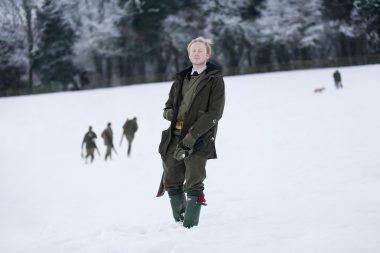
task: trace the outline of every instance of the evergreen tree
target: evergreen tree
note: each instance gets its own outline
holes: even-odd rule
[[[360,37],[364,37],[366,41],[371,52],[376,53],[380,53],[380,0],[356,0],[354,3],[354,8],[352,14],[352,19],[355,26],[356,34]]]
[[[122,48],[118,43],[120,33],[117,26],[123,13],[119,5],[119,0],[87,0],[75,2],[65,4],[65,15],[66,19],[73,23],[77,33],[74,46],[74,62],[78,69],[79,75],[83,81],[80,85],[94,88],[95,87],[110,86],[117,83],[113,80],[118,80],[122,75],[117,72],[117,58],[122,55]]]
[[[251,20],[255,20],[261,16],[261,12],[262,4],[266,1],[264,0],[246,0],[245,4],[240,10],[240,14],[243,20],[247,20],[247,19]]]
[[[121,14],[117,22],[115,22],[115,27],[119,33],[117,40],[117,47],[121,50],[117,58],[118,64],[118,72],[120,79],[122,83],[126,84],[134,79],[131,78],[133,71],[133,62],[130,56],[133,54],[132,48],[134,43],[130,42],[134,40],[134,34],[132,28],[132,13],[134,1],[126,0],[119,0],[119,7],[121,11]]]
[[[322,1],[323,9],[323,15],[326,19],[331,20],[345,22],[350,22],[351,18],[351,12],[353,8],[353,4],[355,0],[324,0]]]
[[[174,0],[163,0],[159,1],[155,0],[141,0],[135,2],[133,6],[133,15],[132,26],[136,35],[135,46],[136,46],[134,51],[139,56],[138,61],[134,61],[139,75],[148,78],[147,81],[152,80],[156,74],[164,74],[170,57],[168,54],[168,48],[164,48],[162,42],[166,42],[165,38],[165,34],[162,33],[163,27],[163,22],[168,15],[178,9],[181,4]],[[148,56],[149,60],[145,60],[141,59],[141,55]]]
[[[324,49],[328,51],[329,58],[334,58],[349,57],[355,54],[355,39],[353,33],[353,29],[351,19],[351,13],[353,9],[353,4],[354,0],[322,0],[323,12],[323,16],[325,23],[325,32],[328,39]]]
[[[27,55],[27,46],[25,32],[22,17],[21,7],[15,3],[5,2],[0,3],[0,79],[0,96],[3,96],[10,92],[17,92],[17,90],[26,88],[26,84],[23,82],[22,77],[26,72],[28,64]]]
[[[73,63],[73,45],[75,41],[75,34],[69,23],[65,19],[60,5],[58,0],[45,0],[41,9],[37,14],[37,17],[39,25],[39,36],[37,45],[37,49],[35,57],[35,65],[42,84],[52,86],[56,89],[60,89],[67,90],[69,84],[77,85],[74,80],[75,70]]]
[[[188,55],[186,49],[188,43],[194,38],[202,35],[210,37],[205,31],[207,26],[206,19],[206,15],[207,11],[202,1],[197,1],[191,0],[176,6],[178,7],[176,11],[167,16],[163,22],[163,31],[161,35],[164,44],[163,48],[167,49],[166,55],[167,61],[166,72],[169,78],[177,71],[186,67],[190,64],[188,59]]]
[[[13,90],[20,89],[24,88],[21,82],[21,77],[22,73],[26,71],[26,67],[27,63],[25,55],[25,48],[24,37],[21,30],[14,31],[14,30],[4,24],[0,24],[0,30],[1,28],[0,37],[0,96],[5,95],[8,89]]]

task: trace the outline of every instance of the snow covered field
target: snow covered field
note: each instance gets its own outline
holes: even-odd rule
[[[226,77],[226,102],[225,113],[221,121],[216,142],[219,159],[208,161],[205,195],[209,206],[202,208],[199,226],[189,230],[173,221],[168,197],[154,198],[162,172],[161,161],[157,151],[161,133],[169,124],[162,117],[162,111],[170,86],[170,82],[87,91],[5,98],[0,98],[0,127],[1,131],[0,154],[0,253],[87,253],[182,252],[333,253],[378,253],[380,245],[380,65],[341,68],[344,90],[334,90],[332,74],[335,69],[324,69]],[[97,145],[104,156],[105,150],[100,134],[108,121],[112,122],[115,138],[115,144],[119,145],[122,124],[135,115],[138,119],[139,127],[130,158],[126,156],[126,141],[121,147],[116,146],[119,154],[108,162],[97,156],[93,164],[85,164],[80,156],[82,139],[90,124],[98,135]],[[313,89],[326,86],[324,94],[314,94]]]

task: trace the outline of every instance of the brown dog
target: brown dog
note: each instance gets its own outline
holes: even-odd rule
[[[325,89],[325,87],[320,87],[322,88],[318,88],[314,89],[314,93],[316,94],[319,93],[323,93],[323,92]]]

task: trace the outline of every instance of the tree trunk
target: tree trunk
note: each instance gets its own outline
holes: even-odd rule
[[[107,81],[106,86],[110,87],[111,85],[112,87],[112,73],[113,75],[112,66],[112,58],[110,57],[109,56],[106,60],[106,77]]]
[[[33,89],[33,57],[32,53],[33,47],[33,41],[32,20],[32,9],[30,5],[28,0],[23,0],[22,3],[23,8],[25,12],[26,21],[27,25],[27,33],[28,53],[28,58],[29,62],[28,71],[28,88],[30,93],[32,93]]]
[[[104,84],[103,65],[102,62],[102,57],[94,53],[93,55],[93,59],[95,67],[95,87],[102,87]]]

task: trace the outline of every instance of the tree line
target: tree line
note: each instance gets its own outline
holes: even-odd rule
[[[170,80],[177,71],[188,65],[186,46],[191,39],[201,35],[212,39],[215,43],[213,61],[222,66],[226,75],[306,68],[376,63],[380,63],[380,0],[182,0],[36,0],[0,0],[0,70],[0,96],[84,89]]]

